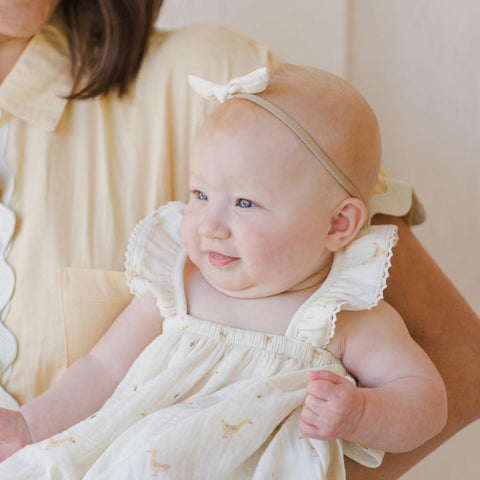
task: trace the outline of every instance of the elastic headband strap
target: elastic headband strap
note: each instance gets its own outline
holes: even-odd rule
[[[335,180],[353,197],[362,200],[361,196],[358,191],[348,178],[343,174],[306,130],[292,117],[282,110],[267,100],[257,95],[245,93],[235,93],[230,95],[231,98],[239,98],[247,100],[258,105],[268,111],[276,117],[298,136],[298,138],[304,143],[317,159],[326,169]]]

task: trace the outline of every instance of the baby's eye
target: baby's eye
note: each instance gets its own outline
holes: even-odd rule
[[[208,199],[207,195],[203,192],[198,190],[193,190],[192,193],[198,200],[202,200],[203,201],[208,200]]]
[[[238,199],[237,202],[237,206],[239,206],[241,208],[250,208],[256,205],[255,204],[255,203],[249,200],[245,199]]]

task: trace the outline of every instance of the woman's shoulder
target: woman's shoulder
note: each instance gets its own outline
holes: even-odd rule
[[[133,102],[136,108],[141,105],[141,114],[150,120],[166,114],[171,115],[170,120],[174,126],[174,133],[178,138],[178,145],[189,145],[198,126],[213,106],[194,93],[188,83],[188,75],[193,74],[207,78],[217,83],[225,83],[234,77],[243,75],[261,67],[273,64],[274,58],[267,48],[229,27],[208,23],[190,25],[177,30],[155,30],[138,76],[132,87],[128,101],[123,104],[130,108]],[[146,122],[155,129],[156,122]]]
[[[239,72],[246,73],[253,69],[271,64],[273,57],[268,48],[231,27],[212,23],[199,23],[189,25],[179,29],[171,31],[156,29],[152,35],[148,52],[142,70],[158,70],[164,73],[183,75],[196,74],[208,75],[210,79],[219,81],[223,80],[222,76]]]
[[[191,24],[181,28],[173,30],[167,30],[156,28],[153,33],[151,40],[151,45],[163,45],[164,49],[170,48],[174,50],[173,54],[178,53],[177,49],[181,49],[193,53],[211,53],[222,54],[222,52],[230,52],[232,48],[242,50],[262,51],[267,52],[268,50],[258,42],[237,30],[229,26],[216,23],[203,22]]]

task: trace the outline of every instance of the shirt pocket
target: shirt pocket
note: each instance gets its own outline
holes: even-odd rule
[[[74,268],[64,268],[59,270],[59,277],[61,310],[63,319],[65,340],[65,354],[67,366],[87,353],[107,330],[118,315],[130,302],[132,295],[125,283],[125,272]]]

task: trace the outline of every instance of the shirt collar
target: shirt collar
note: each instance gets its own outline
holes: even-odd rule
[[[0,109],[29,123],[49,131],[55,130],[68,100],[64,98],[72,92],[72,81],[70,73],[70,62],[67,41],[55,24],[51,23],[45,27],[33,37],[8,75],[0,85]]]

